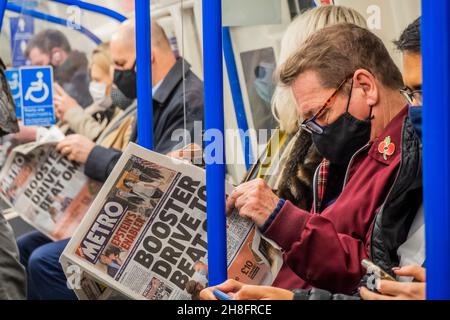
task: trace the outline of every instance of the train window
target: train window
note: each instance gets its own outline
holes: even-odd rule
[[[61,3],[39,0],[28,0],[26,1],[9,1],[8,11],[6,11],[0,40],[4,45],[1,46],[1,54],[7,64],[15,67],[33,63],[26,57],[26,48],[29,41],[33,36],[44,30],[57,30],[63,33],[69,41],[74,50],[79,51],[85,54],[89,57],[94,48],[101,42],[108,42],[111,31],[119,25],[116,20],[104,15],[85,10],[77,6],[69,6]],[[121,14],[128,15],[132,13],[133,7],[130,5],[135,1],[121,1],[115,0],[106,2],[102,1],[88,1],[92,4],[98,4]]]
[[[240,54],[244,76],[246,90],[248,95],[248,99],[251,110],[251,115],[255,130],[265,129],[272,129],[276,128],[277,124],[271,112],[271,103],[275,85],[273,78],[276,65],[274,49],[271,47],[247,51]]]
[[[334,0],[288,0],[289,9],[291,17],[294,18],[299,14],[309,9],[318,5],[325,5],[334,4]]]

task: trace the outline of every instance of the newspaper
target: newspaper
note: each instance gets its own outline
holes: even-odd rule
[[[1,141],[0,148],[0,168],[2,168],[6,162],[7,159],[12,149],[18,145],[18,142],[11,138],[13,136],[11,135],[6,137],[0,138],[0,143]]]
[[[101,187],[99,183],[89,179],[85,176],[83,166],[68,160],[56,151],[56,142],[49,143],[30,143],[19,146],[13,149],[0,173],[0,196],[27,222],[32,226],[54,240],[60,240],[70,237],[82,219]]]
[[[110,288],[102,282],[99,282],[87,273],[80,270],[79,266],[73,264],[61,257],[61,262],[63,269],[69,271],[69,272],[74,271],[77,273],[76,283],[71,283],[71,286],[81,288],[77,292],[81,300],[126,300],[129,298]],[[71,280],[69,277],[69,284]]]
[[[85,217],[61,256],[61,262],[70,284],[76,275],[73,265],[79,267],[78,274],[88,274],[94,282],[104,284],[109,288],[127,298],[156,300],[175,299],[189,299],[199,293],[207,284],[206,183],[205,171],[183,161],[174,159],[152,152],[130,143],[110,176],[102,188]],[[259,244],[253,245],[253,239],[257,233],[253,224],[234,213],[227,218],[227,246],[228,276],[245,283],[270,285],[279,270],[271,270],[269,254],[259,252]],[[80,299],[89,298],[84,287],[76,284],[73,288]],[[232,190],[231,185],[227,185],[228,192]]]

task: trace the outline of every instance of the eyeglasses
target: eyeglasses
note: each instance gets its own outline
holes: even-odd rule
[[[332,104],[337,96],[339,92],[349,79],[350,78],[346,78],[338,87],[325,103],[317,112],[314,116],[310,118],[303,121],[300,125],[301,128],[311,134],[314,133],[318,134],[322,134],[323,132],[323,127],[316,122],[316,120],[320,118],[320,117],[328,106]]]
[[[408,103],[413,106],[421,106],[423,102],[423,99],[422,90],[412,90],[407,87],[403,87],[405,88],[400,89],[400,93],[404,96]]]

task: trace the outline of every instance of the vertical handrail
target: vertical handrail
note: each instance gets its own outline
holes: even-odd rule
[[[426,237],[427,295],[427,299],[450,299],[450,161],[450,41],[448,33],[450,29],[450,1],[422,1],[422,43],[423,65],[423,92],[424,96],[423,119],[424,188],[424,198]]]
[[[136,56],[137,90],[137,96],[138,106],[137,115],[138,141],[139,145],[148,149],[153,149],[153,116],[152,93],[151,47],[151,28],[150,1],[135,0],[136,43]]]
[[[206,171],[207,206],[208,262],[208,275],[209,285],[216,285],[226,280],[227,274],[225,194],[224,128],[223,80],[222,33],[222,17],[221,0],[203,0],[202,16],[203,20],[203,45],[204,67],[204,93],[205,123],[206,137],[209,132],[222,133],[221,143],[214,142],[214,146],[219,146],[222,150],[216,150],[215,164],[207,160]],[[222,155],[219,160],[217,155]]]
[[[246,168],[249,171],[253,161],[253,153],[250,139],[250,135],[247,135],[249,128],[240,84],[238,72],[236,64],[230,31],[230,27],[223,27],[223,48],[225,63],[229,80],[233,103],[237,121],[238,129],[242,130],[241,140]]]

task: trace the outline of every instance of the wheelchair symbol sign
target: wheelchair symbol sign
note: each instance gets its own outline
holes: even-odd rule
[[[22,112],[25,125],[49,126],[54,124],[55,120],[53,104],[52,81],[53,76],[51,67],[29,67],[20,69],[20,82],[21,92]]]
[[[5,73],[11,93],[13,97],[15,104],[16,110],[16,114],[17,118],[21,118],[22,114],[21,105],[21,95],[20,78],[20,74],[18,69],[10,69],[5,71]]]
[[[24,68],[20,69],[21,73],[22,86],[23,98],[23,106],[37,106],[48,105],[53,103],[51,94],[52,76],[52,72],[51,67],[45,67],[43,68]]]

